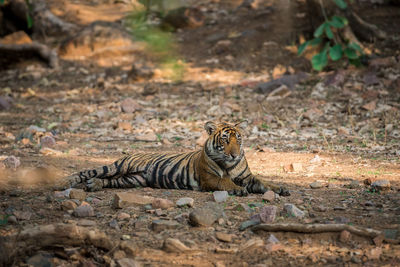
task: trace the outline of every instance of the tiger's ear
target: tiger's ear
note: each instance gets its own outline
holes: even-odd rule
[[[238,123],[233,126],[240,128],[238,129],[245,131],[248,126],[248,121],[246,120],[243,121]]]
[[[217,126],[214,122],[208,121],[210,122],[206,122],[206,124],[204,126],[205,129],[209,135],[210,135],[215,132],[216,128],[217,130]]]

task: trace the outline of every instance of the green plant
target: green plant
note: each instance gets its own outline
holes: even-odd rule
[[[361,64],[360,58],[363,52],[360,46],[356,43],[345,41],[342,43],[338,40],[334,33],[342,29],[348,24],[348,20],[344,17],[334,15],[330,18],[327,17],[322,0],[320,0],[320,4],[325,21],[317,28],[313,34],[314,38],[303,43],[298,48],[298,55],[301,55],[310,44],[312,46],[321,45],[322,48],[319,53],[313,56],[311,60],[312,66],[315,70],[320,71],[328,64],[328,56],[333,61],[337,61],[346,56],[349,62],[349,63],[358,66],[362,65]],[[347,3],[343,0],[334,0],[337,6],[342,9],[347,9]]]

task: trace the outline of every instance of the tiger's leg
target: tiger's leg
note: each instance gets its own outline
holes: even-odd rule
[[[253,175],[250,170],[247,163],[247,162],[244,156],[242,159],[233,169],[229,170],[228,174],[235,184],[245,187],[249,193],[260,193],[262,194],[269,190],[271,190],[280,195],[285,196],[289,196],[290,194],[288,189],[266,182],[260,180]]]
[[[235,184],[229,177],[225,177],[221,178],[216,176],[209,175],[204,179],[202,179],[201,188],[204,191],[229,191],[227,192],[231,195],[245,196],[249,194],[248,193],[245,187],[242,187]]]

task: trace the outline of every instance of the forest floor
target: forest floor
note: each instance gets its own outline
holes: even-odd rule
[[[88,61],[61,61],[61,69],[52,69],[36,64],[21,64],[16,68],[2,71],[0,77],[0,93],[12,100],[11,107],[0,112],[0,144],[3,163],[0,179],[0,237],[16,235],[22,230],[50,224],[63,223],[102,230],[114,242],[129,242],[131,250],[119,247],[108,251],[89,244],[60,247],[31,247],[20,256],[0,252],[0,257],[18,256],[13,259],[14,265],[55,266],[127,266],[130,250],[137,265],[148,266],[400,266],[400,260],[400,107],[400,54],[394,49],[380,49],[380,58],[359,69],[349,66],[337,72],[315,73],[286,91],[286,95],[273,98],[255,91],[271,79],[310,70],[308,61],[298,57],[292,52],[289,35],[280,23],[279,5],[272,1],[256,10],[230,8],[216,2],[203,1],[209,23],[195,29],[186,29],[174,33],[179,43],[179,53],[185,60],[187,69],[182,81],[176,82],[158,77],[145,81],[133,83],[129,81],[129,67],[104,67]],[[51,188],[63,177],[78,171],[111,163],[125,154],[133,154],[140,151],[189,151],[200,148],[205,136],[203,125],[209,120],[236,122],[245,119],[250,123],[245,140],[246,157],[252,172],[261,178],[287,187],[292,195],[268,200],[261,195],[250,195],[246,197],[229,197],[216,208],[213,193],[160,189],[110,189],[88,193],[73,204],[67,197]],[[257,221],[266,206],[277,206],[275,223],[330,224],[337,223],[380,230],[389,242],[340,232],[334,233],[253,232],[249,229],[239,230],[248,221]],[[98,19],[94,14],[102,14],[111,20],[120,19],[123,4],[67,2],[50,1],[54,12],[59,16],[77,14],[72,20],[85,24]],[[115,193],[130,192],[134,195],[166,199],[175,203],[179,198],[190,197],[195,201],[193,207],[179,207],[174,204],[166,209],[137,204],[117,209],[112,205]],[[225,214],[209,227],[194,227],[189,224],[189,214],[199,208],[214,210],[222,207]],[[67,205],[82,205],[83,200],[94,209],[94,216],[83,218],[63,208]],[[175,248],[171,253],[163,244],[170,237],[183,243],[186,249]],[[293,204],[305,214],[289,216],[284,209],[285,204]],[[386,17],[370,17],[383,29],[391,21]]]

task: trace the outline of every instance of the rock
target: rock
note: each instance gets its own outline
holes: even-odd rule
[[[302,164],[300,163],[292,163],[290,166],[290,170],[293,172],[302,172],[303,168],[302,169]]]
[[[130,82],[136,82],[145,81],[150,79],[154,76],[154,72],[153,69],[147,66],[140,66],[132,65],[131,69],[127,74],[129,83]]]
[[[371,185],[371,187],[377,189],[379,191],[383,191],[390,190],[390,188],[391,186],[389,181],[387,180],[378,180],[374,182]]]
[[[371,185],[372,184],[372,180],[369,178],[367,178],[363,180],[364,185]]]
[[[32,212],[28,211],[14,211],[13,213],[15,217],[19,220],[30,220],[30,219],[32,216],[33,215]]]
[[[327,211],[327,207],[326,207],[322,205],[317,205],[319,206],[315,206],[314,205],[313,210],[319,212],[323,212]]]
[[[123,207],[142,205],[150,204],[153,202],[154,198],[152,197],[139,195],[135,192],[119,192],[114,195],[113,206],[115,208],[125,208]]]
[[[264,241],[260,239],[256,238],[248,240],[243,246],[242,246],[240,250],[243,252],[244,251],[248,251],[264,246]]]
[[[83,205],[78,207],[74,210],[73,215],[76,217],[90,217],[95,216],[94,209],[89,205]]]
[[[71,192],[72,188],[68,188],[70,189],[67,189],[63,191],[54,191],[54,197],[57,198],[69,198],[70,190]]]
[[[360,181],[354,180],[349,184],[349,188],[352,189],[359,189],[361,186],[359,182]]]
[[[267,238],[267,243],[270,244],[277,244],[281,242],[272,234],[271,233],[268,239]]]
[[[117,220],[113,219],[112,219],[109,224],[110,227],[116,230],[120,230],[120,228]]]
[[[125,234],[121,236],[121,239],[124,240],[130,240],[131,238],[131,236],[129,235],[125,235]]]
[[[376,109],[376,101],[372,101],[362,106],[362,108],[368,111],[372,111]]]
[[[161,232],[167,229],[176,229],[180,227],[180,224],[174,221],[160,220],[153,220],[151,224],[151,229],[155,232]]]
[[[350,223],[350,219],[346,217],[342,216],[339,216],[334,218],[335,223],[344,224]]]
[[[216,43],[216,44],[213,48],[214,52],[217,54],[221,54],[229,51],[230,46],[231,48],[232,42],[233,41],[227,40],[221,40]]]
[[[26,262],[29,266],[40,267],[51,267],[55,266],[54,262],[52,260],[52,255],[48,253],[42,252],[43,253],[39,253],[29,258]]]
[[[121,221],[124,220],[129,220],[130,216],[131,217],[128,213],[122,212],[117,215],[117,220]]]
[[[208,203],[202,208],[198,208],[192,211],[189,215],[189,223],[194,226],[210,226],[216,221],[220,218],[223,217],[223,209],[215,203]]]
[[[11,108],[12,104],[11,98],[5,97],[0,96],[0,110],[7,110]]]
[[[152,201],[152,205],[153,209],[166,209],[170,208],[174,206],[174,203],[171,201],[167,199],[159,198],[157,198]]]
[[[326,98],[328,94],[328,88],[321,82],[317,84],[316,84],[312,91],[311,96],[311,98],[316,99],[326,99]]]
[[[84,190],[80,189],[72,188],[70,191],[69,195],[70,199],[76,199],[82,201],[86,199],[86,192]]]
[[[225,233],[221,232],[216,232],[216,234],[215,234],[217,239],[224,242],[232,242],[232,238],[234,237],[230,234]]]
[[[215,191],[214,190],[213,195],[215,202],[219,203],[222,202],[226,202],[226,200],[227,200],[229,196],[227,191]]]
[[[305,216],[305,212],[302,211],[295,206],[296,205],[290,204],[285,204],[284,207],[284,212],[288,215],[297,218],[303,218]]]
[[[377,248],[373,248],[366,252],[366,256],[367,256],[369,260],[379,260],[382,253],[382,248],[380,247],[375,247]]]
[[[193,207],[194,203],[194,199],[189,197],[183,197],[185,198],[181,198],[177,200],[176,205],[179,207],[185,207],[183,206]]]
[[[121,111],[125,113],[133,113],[138,110],[140,109],[138,103],[134,100],[131,98],[127,98],[122,101],[121,101],[120,105],[121,107]]]
[[[271,223],[275,221],[276,214],[277,208],[276,206],[266,206],[262,207],[259,214],[261,222],[266,223]]]
[[[170,252],[176,253],[183,252],[191,250],[191,249],[181,242],[180,240],[172,238],[168,238],[164,240],[163,246],[163,250]]]
[[[317,181],[312,183],[311,182],[310,187],[313,189],[318,189],[323,187],[323,184],[320,182]]]
[[[120,267],[141,267],[142,265],[137,261],[133,259],[129,258],[123,258],[118,260],[117,261],[117,266]]]
[[[266,201],[271,202],[275,200],[275,192],[274,192],[270,190],[271,191],[267,191],[263,194],[262,199]]]
[[[379,247],[382,245],[384,239],[384,235],[379,235],[374,238],[373,239],[374,244]]]
[[[8,217],[7,218],[7,222],[11,224],[17,224],[18,222],[17,218],[15,217],[17,216],[12,215]]]
[[[241,223],[241,224],[239,228],[240,231],[243,231],[248,228],[256,225],[260,224],[260,220],[248,220]]]
[[[11,169],[15,170],[16,169],[21,165],[20,160],[18,157],[13,156],[9,156],[3,160],[3,163],[5,167]]]
[[[54,137],[47,135],[48,136],[44,136],[40,139],[40,143],[42,147],[50,147],[50,148],[55,146],[56,144],[56,139],[55,141]]]
[[[122,130],[131,131],[133,129],[131,123],[123,121],[119,121],[121,122],[118,122],[118,124],[117,128]]]
[[[77,224],[78,226],[82,226],[87,227],[96,226],[96,222],[92,220],[82,219],[78,221]]]
[[[61,203],[61,209],[65,211],[71,210],[75,210],[77,207],[78,206],[74,201],[70,200],[66,200],[62,202]]]
[[[157,135],[152,131],[149,131],[140,136],[140,139],[146,141],[157,141],[158,139]]]
[[[346,230],[343,230],[340,234],[339,240],[344,243],[347,243],[351,238],[351,233]]]
[[[374,203],[371,201],[365,201],[364,205],[368,207],[374,206]]]
[[[118,250],[114,251],[113,255],[113,259],[116,260],[121,259],[126,257],[126,255],[124,251],[122,250]]]
[[[285,85],[281,85],[281,86],[277,88],[270,93],[269,93],[267,98],[265,99],[268,101],[274,101],[288,97],[291,93],[290,89]]]

